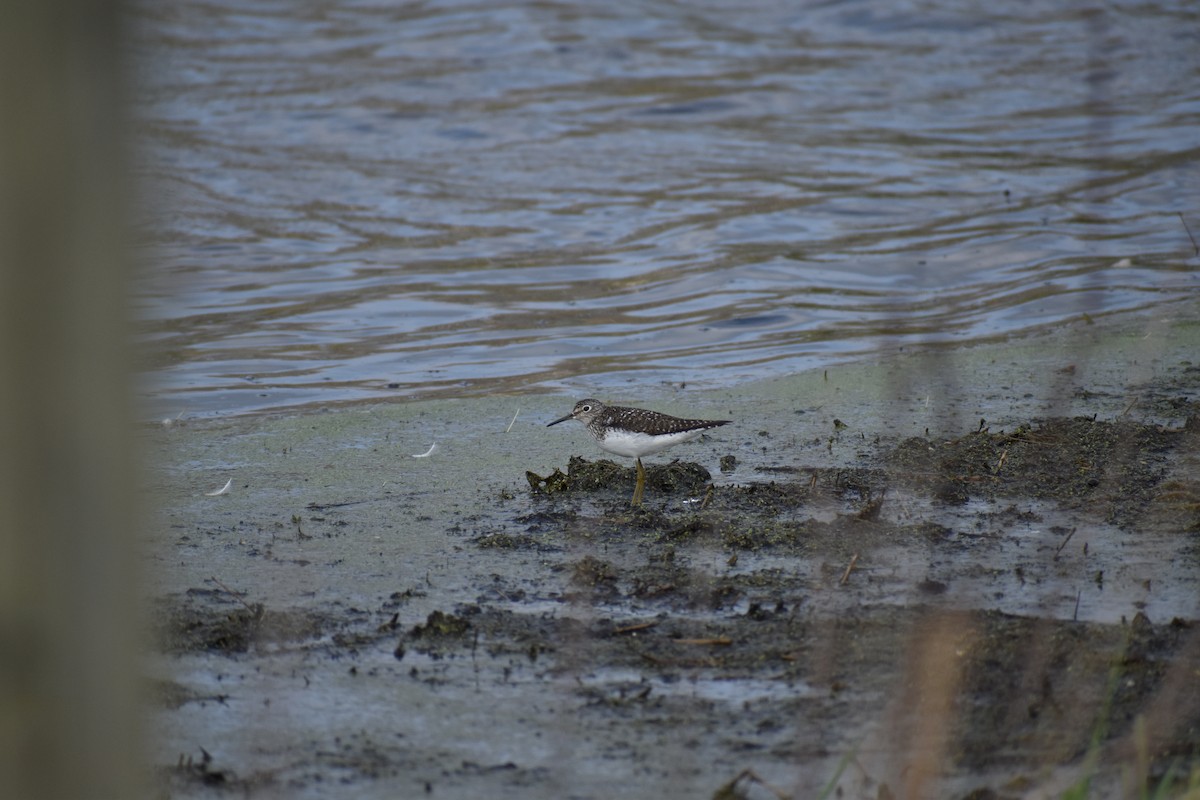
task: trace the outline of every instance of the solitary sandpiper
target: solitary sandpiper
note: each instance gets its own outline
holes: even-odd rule
[[[683,419],[650,410],[618,406],[607,406],[595,399],[583,399],[576,404],[571,413],[548,424],[548,427],[573,419],[579,420],[602,449],[615,454],[636,459],[637,481],[631,504],[637,506],[641,503],[645,480],[645,472],[640,457],[698,437],[705,430],[727,424],[730,420]]]

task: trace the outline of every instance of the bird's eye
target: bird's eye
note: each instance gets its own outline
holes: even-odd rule
[[[589,405],[584,405],[581,409],[581,411],[586,412],[590,412],[593,408]]]

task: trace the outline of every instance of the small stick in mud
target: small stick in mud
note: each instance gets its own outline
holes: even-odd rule
[[[505,431],[506,434],[510,432],[518,417],[520,412],[520,408],[518,407],[513,417]]]
[[[302,519],[300,515],[292,515],[291,519],[296,528],[298,541],[309,540],[313,538],[312,536],[304,533],[302,529]]]
[[[1057,560],[1059,555],[1076,532],[1077,528],[1073,527],[1060,544],[1056,550],[1054,556],[1054,560]]]
[[[748,796],[743,790],[738,788],[738,784],[744,781],[750,785],[758,785],[781,800],[789,800],[790,794],[773,786],[761,778],[751,769],[744,769],[729,782],[720,786],[712,796],[712,800],[734,800]]]
[[[732,639],[723,635],[718,637],[704,638],[683,638],[671,640],[676,644],[693,645],[702,645],[728,646],[732,645]]]
[[[214,576],[209,578],[218,585],[223,590],[243,605],[249,611],[257,616],[260,612],[260,609],[257,609],[246,602],[242,595],[239,595]]]
[[[1200,245],[1197,245],[1197,242],[1192,233],[1182,213],[1177,211],[1177,213],[1193,246],[1196,255],[1200,256]]]
[[[656,626],[659,624],[657,620],[649,621],[628,625],[613,629],[612,634],[617,635],[636,632],[648,629]]]
[[[1004,450],[1003,450],[995,468],[993,471],[994,474],[998,474],[1006,461],[1008,456],[1008,446],[1005,446]]]
[[[851,572],[855,566],[859,557],[859,553],[854,553],[839,582],[839,585],[845,585],[849,578]]]

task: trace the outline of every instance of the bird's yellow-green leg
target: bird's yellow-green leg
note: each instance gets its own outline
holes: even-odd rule
[[[641,504],[645,480],[645,471],[640,458],[636,458],[636,470],[637,476],[636,485],[631,504],[633,506],[638,506]]]

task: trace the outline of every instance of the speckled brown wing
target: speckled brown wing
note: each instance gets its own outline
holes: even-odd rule
[[[729,424],[731,420],[716,420],[684,419],[644,409],[615,406],[605,408],[604,412],[596,417],[590,425],[605,428],[619,428],[654,435],[658,435],[703,430]]]

